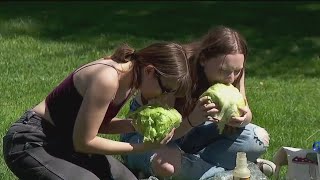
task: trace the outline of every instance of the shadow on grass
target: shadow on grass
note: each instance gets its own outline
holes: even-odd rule
[[[140,48],[146,43],[150,41],[160,40],[186,42],[196,39],[208,31],[211,27],[222,24],[239,30],[246,38],[249,44],[250,52],[247,71],[249,76],[264,77],[268,76],[277,77],[293,77],[297,76],[310,77],[320,77],[320,60],[319,56],[320,42],[320,26],[318,22],[320,15],[320,4],[315,3],[261,2],[234,2],[230,3],[216,2],[109,2],[99,2],[55,3],[51,2],[43,3],[0,3],[0,32],[2,37],[15,37],[21,35],[29,36],[44,41],[51,41],[77,43],[99,50],[113,50],[119,43],[126,42]]]

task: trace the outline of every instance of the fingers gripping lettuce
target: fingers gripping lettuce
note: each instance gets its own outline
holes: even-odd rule
[[[246,102],[242,95],[237,88],[236,88],[231,84],[227,85],[219,83],[213,85],[204,92],[201,96],[201,97],[208,96],[209,99],[218,106],[220,111],[219,112],[215,118],[219,119],[218,127],[220,134],[221,134],[225,126],[229,121],[232,117],[237,117],[241,116],[241,111],[240,113],[239,108],[242,108],[246,106]]]
[[[176,109],[168,107],[157,105],[144,105],[137,109],[136,111],[129,113],[128,117],[133,119],[132,123],[137,132],[145,136],[143,142],[160,142],[173,128],[177,128],[180,124],[182,120],[182,116]]]

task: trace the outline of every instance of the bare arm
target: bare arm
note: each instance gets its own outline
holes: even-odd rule
[[[183,118],[182,122],[178,128],[176,128],[175,133],[173,137],[173,139],[177,139],[183,136],[193,128],[201,124],[206,121],[212,121],[216,122],[216,120],[211,118],[208,118],[208,116],[214,117],[218,110],[215,105],[214,103],[208,101],[210,100],[206,97],[203,97],[198,100],[196,105],[192,111],[188,116]]]
[[[242,77],[241,75],[240,80],[238,84],[236,84],[236,86],[239,90],[241,94],[242,94],[245,99],[247,106],[248,107],[246,116],[244,124],[249,124],[251,122],[252,118],[252,113],[249,107],[249,105],[246,97],[245,86],[245,81],[244,83],[245,75],[245,70],[243,70]]]
[[[171,139],[174,140],[178,139],[180,138],[186,134],[193,128],[188,122],[186,118],[183,118],[182,122],[181,122],[179,127],[175,129],[173,138]]]
[[[135,130],[131,123],[133,121],[130,119],[125,119],[113,118],[108,126],[101,126],[99,130],[99,133],[106,134],[118,134],[125,133],[134,132]]]
[[[145,150],[152,147],[145,144],[132,144],[110,140],[97,136],[105,114],[110,103],[116,93],[118,86],[118,78],[117,73],[114,69],[113,71],[102,71],[96,72],[95,77],[88,81],[87,88],[83,96],[83,101],[81,106],[77,117],[75,122],[73,136],[73,144],[76,151],[85,153],[106,154],[121,154],[131,152],[139,152]]]

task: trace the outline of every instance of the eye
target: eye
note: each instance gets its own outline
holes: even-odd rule
[[[161,76],[156,70],[156,76],[157,80],[162,92],[162,94],[166,94],[175,92],[177,90],[170,89],[164,86],[162,82],[160,76]]]

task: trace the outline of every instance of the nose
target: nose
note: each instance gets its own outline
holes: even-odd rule
[[[226,80],[226,83],[233,83],[235,79],[235,76],[233,72],[227,76],[225,80]]]

